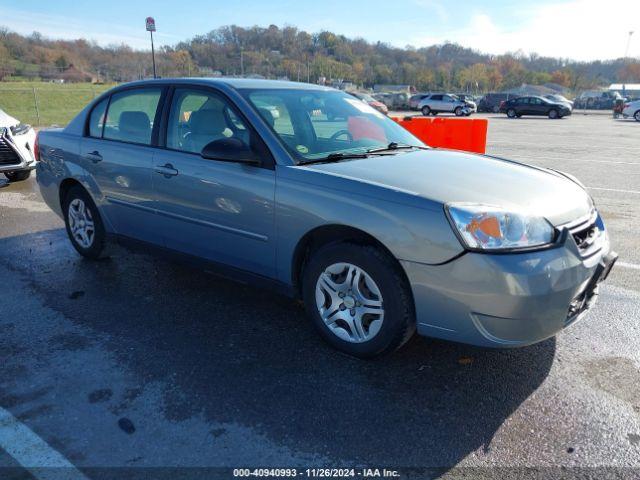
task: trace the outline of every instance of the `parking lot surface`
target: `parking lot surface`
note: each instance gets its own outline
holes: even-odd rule
[[[154,467],[336,466],[393,467],[431,467],[443,477],[521,478],[523,467],[539,467],[545,479],[575,473],[583,478],[626,476],[633,479],[640,470],[640,239],[640,125],[632,121],[615,121],[605,115],[575,115],[567,119],[526,118],[511,120],[499,115],[483,115],[489,119],[488,153],[562,170],[577,176],[588,187],[604,217],[620,260],[601,292],[599,303],[588,318],[542,344],[514,350],[489,350],[416,337],[402,351],[373,362],[349,358],[327,347],[313,330],[300,305],[288,299],[149,256],[117,249],[111,259],[99,262],[82,261],[69,244],[62,223],[41,201],[34,178],[15,185],[0,181],[0,429],[0,478],[39,478],[57,471],[45,468],[63,459],[73,468],[58,470],[73,478],[181,478]],[[33,456],[21,426],[43,442],[43,454]],[[188,470],[195,476],[213,478],[218,471]]]

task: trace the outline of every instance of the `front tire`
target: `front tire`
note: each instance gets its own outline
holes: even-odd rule
[[[456,107],[454,111],[455,116],[457,116],[459,117],[463,115],[463,111],[462,107]]]
[[[551,119],[555,119],[559,118],[559,114],[557,110],[553,109],[551,109],[548,113],[548,118]]]
[[[4,174],[10,182],[15,182],[27,180],[30,176],[31,174],[31,170],[20,170],[22,171],[5,172]]]
[[[639,110],[634,113],[634,119],[638,122],[640,122],[640,110]]]
[[[511,108],[507,110],[507,115],[508,117],[513,119],[518,117],[517,112],[512,108]]]
[[[322,337],[333,347],[350,355],[361,358],[370,358],[394,351],[404,344],[415,332],[415,312],[410,288],[397,262],[387,254],[375,247],[350,243],[334,243],[322,247],[313,254],[303,273],[303,298],[307,312]]]
[[[431,110],[429,106],[423,106],[421,110],[422,114],[425,116],[429,116],[429,115],[431,112]]]
[[[70,240],[72,244],[78,253],[86,258],[95,260],[101,258],[105,252],[106,242],[106,235],[103,223],[98,210],[90,195],[81,186],[77,185],[70,188],[66,194],[63,203],[63,210],[66,229]]]

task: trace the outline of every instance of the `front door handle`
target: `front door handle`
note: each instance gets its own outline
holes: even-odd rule
[[[178,175],[178,170],[174,168],[172,164],[168,163],[167,164],[155,167],[155,172],[163,175],[167,178]]]
[[[103,160],[103,158],[98,151],[95,151],[84,154],[85,158],[93,162],[94,163],[98,163]]]

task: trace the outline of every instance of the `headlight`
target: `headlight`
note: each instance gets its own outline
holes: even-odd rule
[[[473,204],[450,204],[445,207],[453,227],[458,233],[463,243],[470,249],[489,251],[496,250],[531,248],[547,245],[553,242],[555,235],[555,231],[553,227],[545,218],[516,212],[510,212],[498,207]]]

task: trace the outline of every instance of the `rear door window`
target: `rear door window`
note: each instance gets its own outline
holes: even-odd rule
[[[150,145],[151,143],[153,125],[162,91],[161,88],[146,88],[122,91],[112,95],[105,122],[103,138],[137,144]]]

